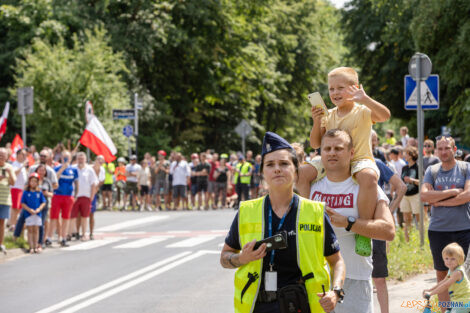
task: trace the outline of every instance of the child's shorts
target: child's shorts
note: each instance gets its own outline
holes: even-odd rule
[[[375,162],[369,159],[362,159],[357,161],[351,162],[351,176],[355,179],[354,175],[359,172],[366,168],[370,168],[370,169],[374,170],[378,179],[380,176],[380,172]],[[307,162],[311,165],[317,170],[317,177],[314,181],[318,181],[327,175],[324,167],[320,158]]]
[[[37,215],[31,215],[25,219],[25,225],[28,226],[42,226],[42,221],[41,217],[36,214]]]

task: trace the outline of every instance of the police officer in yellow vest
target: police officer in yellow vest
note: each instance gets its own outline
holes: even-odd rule
[[[286,140],[274,133],[267,132],[263,140],[261,170],[268,187],[269,194],[264,197],[242,202],[228,234],[221,255],[221,265],[226,268],[238,268],[235,277],[235,288],[234,305],[236,313],[279,313],[290,312],[294,308],[296,312],[331,312],[344,295],[342,288],[345,275],[345,265],[340,253],[336,238],[329,220],[324,211],[324,203],[311,201],[294,194],[293,187],[297,178],[298,162],[295,152],[292,147]],[[255,242],[281,232],[287,237],[287,248],[266,253],[266,244],[262,244],[258,249],[254,249]],[[304,299],[305,309],[297,309],[297,298]],[[327,271],[327,263],[331,270]]]
[[[236,165],[234,176],[234,181],[236,192],[238,195],[238,199],[237,208],[239,205],[241,200],[249,200],[249,192],[253,167],[251,163],[246,161],[243,155],[240,155],[238,163]]]

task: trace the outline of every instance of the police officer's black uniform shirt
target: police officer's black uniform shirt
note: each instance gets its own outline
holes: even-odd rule
[[[276,250],[274,261],[274,270],[278,272],[278,289],[291,284],[295,284],[302,275],[297,263],[296,230],[296,220],[299,197],[295,194],[293,204],[285,219],[284,223],[281,229],[287,231],[288,236],[288,248],[280,250]],[[330,256],[340,250],[336,236],[331,225],[329,217],[325,214],[324,225],[324,256]],[[225,239],[225,243],[232,248],[237,250],[241,250],[239,239],[238,218],[238,212]],[[265,202],[264,216],[265,222],[265,231],[264,238],[268,238],[268,213],[267,206],[269,199],[268,195]],[[277,229],[282,219],[272,212],[272,224],[273,234]],[[263,260],[263,272],[269,270],[269,264],[271,252],[268,252]],[[264,290],[264,272],[261,278],[261,290]]]

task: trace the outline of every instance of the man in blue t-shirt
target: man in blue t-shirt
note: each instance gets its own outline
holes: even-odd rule
[[[440,136],[436,138],[437,155],[442,163],[428,167],[425,173],[424,182],[421,188],[421,196],[422,200],[431,204],[431,215],[428,233],[429,240],[438,282],[442,281],[446,276],[448,272],[442,257],[442,251],[445,246],[453,242],[457,242],[464,250],[466,256],[467,254],[470,242],[470,209],[469,205],[470,197],[470,169],[467,163],[457,163],[454,154],[457,149],[453,138],[449,136]],[[446,290],[445,292],[438,294],[439,301],[449,301],[449,295]]]
[[[388,291],[386,281],[386,277],[388,277],[388,262],[386,248],[386,241],[373,239],[373,255],[372,253],[373,265],[372,278],[377,291],[377,297],[380,307],[382,313],[389,311]],[[391,202],[389,207],[392,215],[398,207],[407,189],[407,187],[398,175],[391,170],[386,164],[376,157],[375,161],[380,173],[378,184],[383,190],[386,184],[390,184],[392,189],[395,191],[395,196],[389,195]]]
[[[62,153],[62,159],[61,157],[62,164],[54,168],[54,169],[57,174],[59,187],[53,191],[54,192],[51,203],[51,209],[50,213],[51,225],[52,230],[56,229],[59,216],[61,212],[62,218],[61,230],[58,230],[60,245],[64,247],[68,246],[66,239],[70,216],[74,201],[74,197],[78,192],[78,169],[70,166],[71,156],[69,152],[66,151]]]

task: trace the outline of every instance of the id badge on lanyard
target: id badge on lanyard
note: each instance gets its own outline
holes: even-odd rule
[[[269,266],[269,270],[265,272],[265,291],[277,291],[277,271],[273,270],[275,251],[276,250],[272,250],[271,253]],[[268,204],[268,209],[269,213],[268,218],[268,236],[271,237],[272,235],[272,208],[270,202]],[[294,199],[292,199],[288,209],[283,216],[281,220],[277,229],[276,233],[279,232],[292,205]]]

